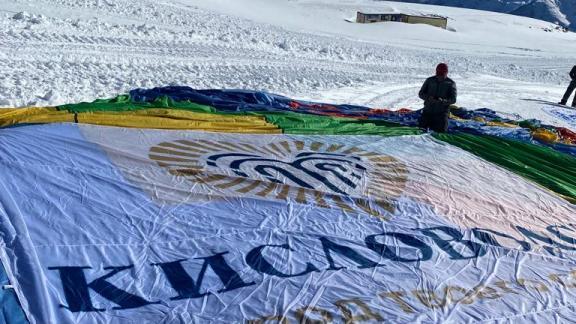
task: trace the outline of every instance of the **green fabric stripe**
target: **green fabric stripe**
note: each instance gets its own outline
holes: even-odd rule
[[[86,102],[75,104],[64,105],[57,107],[60,110],[65,110],[73,113],[77,113],[101,111],[132,111],[153,108],[170,108],[179,109],[196,112],[212,113],[216,113],[216,109],[212,107],[198,104],[188,101],[174,101],[168,97],[161,97],[153,102],[149,103],[132,102],[129,95],[123,95],[110,99],[99,99],[92,102]]]
[[[255,113],[265,116],[268,122],[275,124],[284,130],[284,133],[293,134],[343,135],[371,135],[390,136],[413,135],[422,134],[419,129],[411,127],[406,127],[395,124],[384,122],[385,123],[347,118],[313,115],[290,112],[283,112],[279,113]]]
[[[572,202],[576,204],[576,158],[549,148],[486,135],[474,135],[462,133],[454,134],[434,134],[435,138],[456,146],[516,173],[562,195]]]

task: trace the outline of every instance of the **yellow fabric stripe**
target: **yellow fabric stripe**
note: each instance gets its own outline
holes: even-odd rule
[[[149,109],[125,112],[98,112],[80,113],[76,115],[63,111],[59,111],[54,108],[9,108],[0,110],[0,127],[4,127],[17,124],[28,123],[76,122],[90,124],[136,128],[199,130],[218,132],[249,133],[281,133],[282,131],[275,125],[267,122],[264,117],[256,116],[231,116],[171,109]]]
[[[129,116],[119,115],[97,114],[78,114],[78,122],[83,123],[101,125],[126,127],[135,128],[175,129],[206,130],[204,131],[225,132],[254,133],[279,133],[282,131],[274,125],[245,122],[229,122],[225,121],[217,122],[211,122],[183,119],[185,120],[176,120],[167,118],[148,116]]]
[[[281,130],[275,125],[268,123],[263,117],[255,116],[231,116],[167,109],[147,109],[143,110],[126,112],[105,112],[83,113],[77,115],[77,119],[79,123],[136,128],[179,129],[201,130],[219,132],[256,133],[281,133]]]
[[[74,114],[63,111],[59,111],[55,108],[49,107],[41,108],[34,107],[30,108],[6,108],[0,109],[0,127],[4,127],[18,124],[29,123],[41,123],[64,122],[74,122]]]
[[[230,121],[262,123],[266,123],[265,118],[258,116],[245,116],[225,115],[206,113],[194,112],[190,111],[173,109],[152,108],[142,110],[123,112],[108,112],[104,111],[100,112],[94,112],[95,115],[125,115],[148,116],[163,117],[177,119],[190,119],[206,121],[219,121],[223,120]]]
[[[486,124],[489,126],[497,126],[511,128],[519,128],[520,126],[513,124],[501,122],[487,122]]]

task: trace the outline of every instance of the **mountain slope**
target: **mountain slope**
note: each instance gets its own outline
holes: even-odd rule
[[[517,9],[531,2],[530,0],[393,0],[391,1],[403,2],[407,2],[425,4],[447,6],[482,10],[500,12],[507,13]]]
[[[535,0],[530,3],[520,7],[509,13],[516,15],[529,17],[543,20],[555,23],[574,30],[576,27],[576,5],[572,2],[560,0]]]
[[[493,11],[538,19],[558,24],[576,31],[576,2],[573,0],[391,0],[394,1],[436,5]]]

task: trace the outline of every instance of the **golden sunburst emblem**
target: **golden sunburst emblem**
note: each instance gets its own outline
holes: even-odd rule
[[[408,170],[402,162],[390,156],[364,150],[342,144],[330,144],[317,141],[309,141],[287,140],[272,142],[259,146],[249,143],[214,140],[189,140],[184,139],[160,143],[150,148],[149,158],[175,176],[187,179],[196,192],[201,185],[203,194],[212,197],[241,197],[290,201],[306,205],[314,205],[324,208],[337,208],[347,212],[362,212],[384,219],[395,210],[395,201],[403,191],[407,180]]]

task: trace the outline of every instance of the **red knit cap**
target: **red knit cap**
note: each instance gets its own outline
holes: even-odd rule
[[[436,70],[436,75],[439,76],[447,77],[448,73],[448,65],[445,63],[441,63],[437,65]]]

